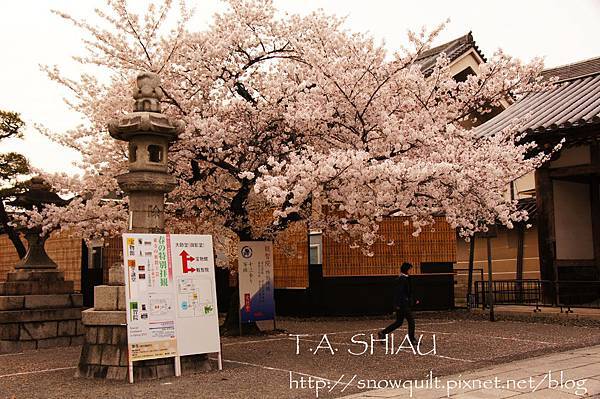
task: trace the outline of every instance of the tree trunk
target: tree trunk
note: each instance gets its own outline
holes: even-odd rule
[[[239,285],[233,288],[231,294],[227,314],[224,322],[220,329],[221,331],[221,335],[228,336],[240,336],[240,327],[239,322],[240,318]],[[261,333],[261,331],[255,322],[242,324],[242,335],[257,335]]]
[[[20,259],[23,259],[25,256],[27,251],[19,235],[15,230],[9,223],[10,219],[6,211],[3,201],[0,201],[0,222],[6,233],[13,244],[17,252]]]

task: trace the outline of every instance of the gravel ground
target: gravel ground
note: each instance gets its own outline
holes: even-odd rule
[[[352,343],[352,336],[357,340],[366,340],[392,320],[383,318],[355,319],[332,318],[328,319],[280,319],[276,325],[286,332],[252,337],[223,337],[224,370],[186,375],[180,378],[173,378],[129,384],[121,382],[88,380],[73,378],[80,348],[53,349],[0,356],[0,398],[264,398],[314,398],[316,394],[315,380],[308,389],[308,376],[329,379],[329,386],[319,389],[319,398],[332,398],[359,392],[357,381],[371,379],[423,379],[431,371],[436,376],[452,374],[485,366],[580,347],[600,344],[600,328],[597,324],[585,325],[548,324],[517,321],[500,321],[493,323],[457,312],[419,315],[417,321],[417,334],[423,334],[422,352],[431,351],[435,336],[436,354],[420,356],[406,350],[386,354],[386,346],[375,343],[372,355],[368,344],[366,354],[354,355],[348,352],[359,353],[365,350],[365,345]],[[396,332],[395,350],[406,331],[404,327]],[[298,341],[287,334],[309,334]],[[302,376],[306,388],[301,390]],[[327,344],[332,346],[333,355]]]

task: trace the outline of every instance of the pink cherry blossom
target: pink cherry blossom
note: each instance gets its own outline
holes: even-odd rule
[[[159,73],[164,93],[163,112],[186,122],[186,130],[170,149],[170,171],[179,179],[178,187],[168,195],[168,227],[173,231],[213,233],[220,248],[232,257],[237,239],[269,238],[295,220],[308,220],[309,226],[368,249],[378,238],[378,222],[389,216],[404,216],[411,222],[417,234],[439,214],[465,237],[496,221],[509,226],[528,217],[502,195],[507,184],[537,167],[548,157],[518,135],[520,121],[491,137],[480,137],[468,127],[476,118],[507,101],[544,88],[538,75],[544,65],[537,59],[527,65],[499,51],[480,67],[482,73],[458,84],[449,73],[449,59],[442,53],[431,74],[425,77],[415,59],[430,46],[443,25],[428,33],[409,33],[411,48],[390,54],[368,35],[347,30],[342,19],[318,11],[305,16],[279,14],[269,0],[230,0],[228,10],[215,16],[208,30],[197,32],[188,24],[190,11],[167,0],[158,7],[150,6],[144,15],[134,15],[122,0],[108,0],[106,9],[95,11],[105,23],[100,27],[56,12],[82,30],[85,50],[77,59],[85,70],[100,71],[110,79],[99,81],[92,72],[65,78],[58,67],[45,67],[49,78],[70,89],[69,106],[86,118],[86,123],[62,134],[41,129],[49,138],[81,152],[81,177],[47,176],[58,190],[79,195],[67,208],[52,207],[29,213],[29,224],[43,224],[46,232],[57,226],[91,237],[117,234],[126,228],[127,201],[108,201],[109,194],[118,192],[115,176],[127,171],[126,147],[108,135],[107,122],[132,109],[131,86],[140,70]],[[167,16],[175,14],[178,22],[174,29],[165,24]]]

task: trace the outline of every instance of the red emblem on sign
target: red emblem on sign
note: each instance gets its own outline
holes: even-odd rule
[[[185,274],[188,273],[192,273],[196,271],[196,269],[192,267],[188,267],[188,262],[190,262],[194,260],[194,258],[190,256],[189,255],[184,249],[180,254],[180,255],[182,262],[183,273]]]
[[[250,294],[245,294],[244,296],[245,308],[246,312],[250,313],[251,305]]]

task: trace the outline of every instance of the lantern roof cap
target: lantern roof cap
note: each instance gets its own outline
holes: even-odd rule
[[[16,199],[6,204],[13,206],[28,209],[35,207],[39,208],[44,205],[52,204],[60,206],[63,206],[69,203],[69,200],[64,200],[54,192],[49,184],[42,178],[37,176],[36,176],[24,184],[25,191],[17,195],[16,194]]]
[[[171,118],[161,113],[160,102],[164,95],[163,90],[160,85],[160,79],[157,74],[149,72],[142,72],[137,76],[136,83],[133,93],[134,102],[133,112],[126,115],[118,119],[112,120],[108,125],[109,132],[112,137],[119,140],[128,141],[134,136],[139,135],[156,135],[165,137],[170,141],[175,141],[180,133],[182,133],[185,127],[183,121]]]

